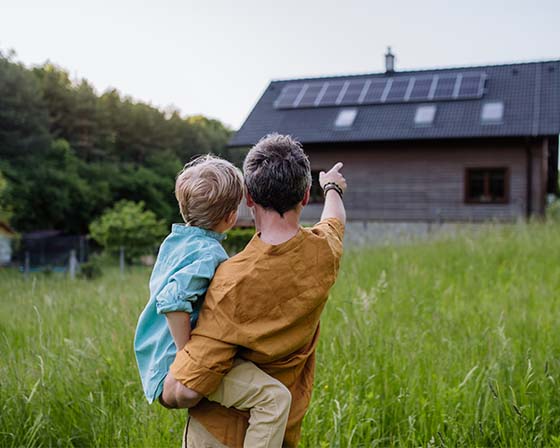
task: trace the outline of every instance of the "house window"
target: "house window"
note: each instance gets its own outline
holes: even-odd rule
[[[466,170],[465,183],[465,203],[486,204],[507,203],[509,200],[509,185],[508,172],[507,168],[470,168]]]
[[[481,115],[481,122],[484,124],[500,124],[503,120],[504,106],[503,102],[499,101],[490,102],[484,103],[482,108]]]
[[[310,198],[309,202],[310,204],[317,203],[324,203],[324,196],[323,191],[319,183],[319,174],[321,170],[312,170],[311,174],[312,176],[312,182],[310,194]]]
[[[416,126],[431,126],[434,120],[436,112],[436,105],[422,105],[417,108],[415,113],[414,122]]]
[[[346,129],[350,128],[353,124],[357,115],[357,109],[342,109],[338,114],[334,125],[336,129]]]

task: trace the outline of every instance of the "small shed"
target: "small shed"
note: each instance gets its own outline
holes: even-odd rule
[[[0,221],[0,266],[4,266],[8,265],[11,261],[12,257],[12,241],[15,237],[16,233],[7,223]]]
[[[345,162],[344,173],[350,186],[345,198],[349,221],[393,223],[476,222],[490,220],[513,221],[544,213],[548,194],[558,194],[558,148],[560,129],[560,60],[424,70],[396,71],[391,51],[386,54],[386,72],[379,73],[272,81],[243,124],[230,141],[232,147],[251,146],[268,133],[290,134],[300,140],[311,161],[315,185],[319,173],[339,160]],[[321,192],[315,187],[312,191],[312,203],[304,209],[303,220],[318,220],[321,209]]]

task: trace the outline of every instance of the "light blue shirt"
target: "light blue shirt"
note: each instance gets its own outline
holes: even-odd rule
[[[151,403],[161,395],[163,388],[163,382],[176,355],[176,347],[164,313],[179,311],[190,313],[191,327],[195,325],[201,305],[210,282],[219,264],[229,258],[221,243],[225,235],[200,228],[177,224],[173,224],[171,233],[162,243],[150,280],[150,298],[138,321],[134,343],[136,358],[146,399]]]

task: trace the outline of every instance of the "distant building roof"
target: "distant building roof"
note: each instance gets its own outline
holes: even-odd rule
[[[230,146],[252,145],[265,135],[272,132],[292,135],[304,143],[373,141],[424,139],[528,136],[560,135],[560,60],[538,62],[413,71],[401,71],[372,74],[272,81],[242,126],[230,141]],[[419,111],[425,105],[433,106]]]

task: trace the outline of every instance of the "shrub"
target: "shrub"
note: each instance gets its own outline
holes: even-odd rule
[[[226,250],[228,254],[233,255],[243,250],[250,240],[251,240],[255,233],[255,228],[236,228],[227,232],[227,238],[224,240],[223,245]]]
[[[118,253],[121,247],[124,247],[126,255],[129,260],[150,252],[164,236],[166,231],[164,222],[157,219],[156,215],[150,210],[144,210],[144,203],[121,200],[113,208],[108,210],[99,218],[90,224],[90,233],[92,238],[112,254]]]
[[[88,280],[91,280],[99,278],[103,275],[102,262],[103,258],[96,255],[94,255],[89,258],[88,262],[80,264],[80,270],[78,276],[80,278]]]

